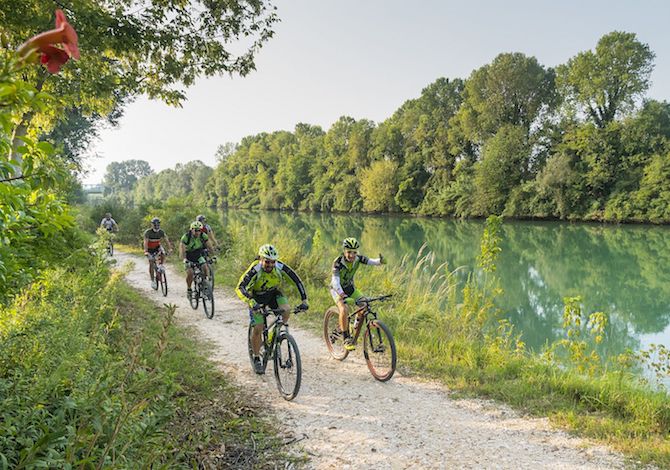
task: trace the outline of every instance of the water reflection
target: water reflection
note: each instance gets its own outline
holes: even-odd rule
[[[499,306],[523,334],[524,341],[535,349],[558,338],[561,333],[563,296],[582,295],[586,312],[603,311],[610,315],[606,342],[600,347],[604,355],[618,354],[628,348],[639,350],[643,336],[660,333],[666,344],[670,344],[668,326],[670,322],[670,276],[667,267],[670,263],[670,230],[665,227],[641,226],[608,226],[581,224],[518,222],[506,221],[503,226],[503,249],[498,265],[498,272],[504,293]],[[482,221],[464,221],[440,220],[399,216],[361,216],[227,210],[221,214],[224,223],[242,224],[254,230],[273,231],[294,234],[296,238],[305,240],[305,249],[310,249],[311,236],[318,230],[324,246],[333,248],[322,257],[325,270],[338,252],[339,243],[346,235],[360,238],[365,253],[375,257],[380,251],[391,260],[398,260],[407,253],[413,257],[424,244],[452,269],[461,266],[466,268],[459,275],[463,280],[475,264],[484,225]]]

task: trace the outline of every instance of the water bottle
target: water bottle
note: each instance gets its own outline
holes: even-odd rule
[[[268,345],[271,345],[273,340],[274,334],[274,328],[272,328],[268,333]]]

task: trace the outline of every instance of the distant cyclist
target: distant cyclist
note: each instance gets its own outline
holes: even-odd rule
[[[386,263],[382,255],[377,259],[372,259],[357,253],[361,245],[354,237],[345,238],[342,245],[343,253],[334,260],[332,270],[332,275],[330,287],[330,292],[339,310],[339,320],[340,328],[343,334],[345,350],[355,350],[355,345],[350,335],[348,325],[348,320],[349,308],[347,304],[354,304],[363,294],[355,288],[354,281],[354,275],[361,264],[374,265],[380,265]]]
[[[187,285],[187,295],[190,300],[192,293],[192,285],[194,274],[190,263],[195,263],[199,265],[207,279],[209,276],[209,269],[203,253],[205,249],[213,250],[211,243],[207,235],[203,233],[203,224],[197,220],[191,223],[189,231],[182,236],[180,242],[180,256],[187,267],[187,275],[186,279]]]
[[[296,286],[303,302],[298,308],[302,310],[308,310],[307,296],[304,285],[296,273],[287,265],[278,260],[278,252],[272,245],[266,244],[259,247],[258,258],[249,267],[239,280],[236,290],[238,297],[249,305],[250,322],[253,327],[251,342],[255,371],[258,375],[264,373],[260,357],[261,336],[264,326],[264,317],[256,311],[262,304],[274,309],[281,309],[284,324],[288,324],[290,313],[287,299],[279,289],[287,275]]]
[[[215,248],[217,248],[219,244],[214,235],[213,229],[210,225],[206,223],[206,216],[202,214],[197,216],[196,220],[203,224],[203,233],[207,235],[210,240]]]
[[[160,265],[164,263],[166,252],[160,242],[164,239],[167,245],[169,251],[172,251],[172,246],[168,237],[160,227],[160,218],[154,217],[151,221],[152,228],[147,229],[144,233],[144,254],[147,256],[151,255],[155,258],[157,257]],[[154,276],[154,263],[149,262],[149,272],[153,288],[157,288],[157,282]]]
[[[118,230],[118,225],[114,219],[112,218],[111,213],[107,212],[101,221],[99,226],[104,228],[109,232],[117,232]]]

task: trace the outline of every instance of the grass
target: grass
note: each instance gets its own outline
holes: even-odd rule
[[[49,269],[12,304],[0,310],[0,468],[274,468],[305,460],[302,456],[286,454],[284,444],[285,434],[258,403],[238,388],[207,359],[205,346],[188,331],[174,326],[172,306],[159,307],[145,299],[126,284],[120,274],[110,275],[103,257],[82,251],[74,254],[72,264]]]

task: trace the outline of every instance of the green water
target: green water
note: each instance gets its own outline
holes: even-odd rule
[[[499,303],[504,313],[523,334],[524,341],[535,350],[562,336],[563,297],[582,295],[585,312],[604,311],[610,316],[605,342],[602,346],[602,354],[609,356],[621,353],[627,348],[638,350],[646,348],[652,343],[670,345],[670,228],[651,226],[626,226],[506,221],[502,228],[503,243],[497,271],[504,293]],[[296,240],[305,240],[305,248],[309,250],[311,237],[318,229],[326,246],[333,246],[332,250],[324,254],[325,264],[336,256],[339,244],[345,236],[356,236],[362,243],[361,253],[374,257],[381,253],[393,263],[406,255],[414,256],[423,245],[436,254],[437,260],[448,262],[451,269],[463,267],[459,274],[461,281],[475,268],[484,221],[462,221],[429,219],[398,216],[371,216],[238,211],[229,210],[222,213],[223,222],[247,226],[249,230],[295,234]]]

